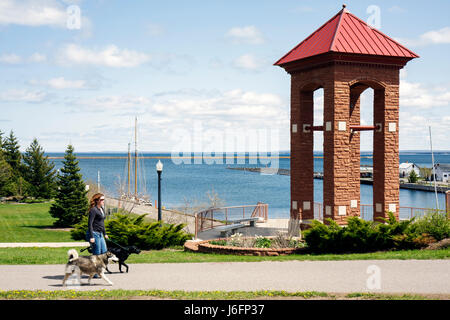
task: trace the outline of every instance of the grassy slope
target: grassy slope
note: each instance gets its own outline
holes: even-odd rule
[[[35,204],[0,204],[0,242],[67,242],[73,241],[70,236],[70,233],[65,231],[50,230],[46,230],[46,228],[51,228],[55,219],[49,215],[50,203],[37,203]]]
[[[379,259],[450,259],[450,249],[430,251],[426,250],[399,251],[358,254],[345,254],[335,255],[331,254],[317,255],[296,255],[273,257],[240,256],[226,255],[202,254],[168,249],[158,251],[154,250],[143,252],[139,255],[131,255],[126,262],[133,263],[172,263],[195,262],[229,262],[305,260],[356,260]],[[0,242],[73,242],[68,231],[45,230],[51,227],[55,219],[49,215],[50,203],[41,203],[39,204],[0,204]],[[68,248],[0,248],[0,264],[66,264]]]

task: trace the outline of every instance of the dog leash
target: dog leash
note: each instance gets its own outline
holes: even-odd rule
[[[120,248],[127,251],[129,250],[125,248],[114,241],[110,239],[104,239],[116,245]]]

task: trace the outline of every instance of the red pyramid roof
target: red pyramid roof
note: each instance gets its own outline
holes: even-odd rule
[[[329,52],[370,55],[384,56],[408,58],[413,59],[419,56],[376,29],[371,27],[366,23],[352,14],[344,7],[343,9],[279,60],[274,64],[279,66],[287,63]]]

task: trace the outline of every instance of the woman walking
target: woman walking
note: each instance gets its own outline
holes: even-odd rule
[[[108,239],[105,228],[104,223],[105,216],[104,205],[105,197],[102,193],[97,193],[92,196],[90,202],[90,206],[88,223],[89,239],[90,243],[94,244],[93,253],[95,255],[103,254],[107,252],[107,248],[106,244],[105,239]]]

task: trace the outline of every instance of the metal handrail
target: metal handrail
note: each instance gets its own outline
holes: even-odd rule
[[[236,215],[232,211],[236,213],[236,209],[242,209],[242,215],[240,210],[238,213],[240,218],[246,218],[246,208],[253,208],[253,210],[247,210],[247,215],[250,217],[260,217],[266,222],[268,218],[268,204],[259,202],[255,205],[230,206],[228,207],[211,207],[207,209],[195,213],[195,238],[197,238],[198,234],[203,231],[209,230],[215,227],[228,224],[232,220],[233,216],[236,217]]]

